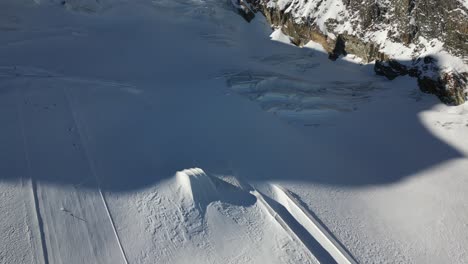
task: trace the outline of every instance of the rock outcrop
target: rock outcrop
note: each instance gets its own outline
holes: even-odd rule
[[[375,61],[375,72],[392,79],[402,75],[408,75],[418,78],[418,83],[422,91],[435,94],[446,104],[461,104],[467,100],[468,54],[468,3],[463,0],[435,0],[431,1],[419,0],[311,0],[241,0],[248,2],[249,10],[263,13],[273,27],[281,27],[282,31],[291,37],[293,43],[300,46],[310,41],[320,43],[329,54],[330,59],[336,60],[340,55],[353,54],[359,57],[365,62]]]

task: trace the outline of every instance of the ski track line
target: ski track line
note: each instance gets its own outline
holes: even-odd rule
[[[124,250],[119,236],[116,229],[115,224],[110,212],[107,202],[103,193],[100,186],[101,182],[99,177],[96,172],[94,163],[89,153],[87,145],[87,134],[82,131],[81,123],[78,122],[77,116],[73,107],[68,93],[63,86],[63,91],[69,107],[71,111],[74,123],[75,123],[80,140],[82,143],[85,155],[92,174],[93,174],[97,182],[97,188],[105,208],[108,217],[121,253],[125,264],[129,264],[127,257]],[[84,126],[83,128],[86,133],[86,128]]]
[[[117,87],[123,89],[135,89],[135,86],[133,85],[121,82],[102,79],[98,79],[68,76],[57,73],[40,68],[37,68],[21,66],[14,65],[12,66],[0,66],[0,77],[4,77],[13,79],[17,78],[38,79],[47,79],[52,78],[65,81],[82,83],[96,85],[104,85],[110,87]]]
[[[283,205],[289,212],[298,222],[304,226],[304,227],[336,261],[340,264],[357,264],[357,262],[348,252],[325,227],[321,224],[319,220],[311,214],[297,201],[297,199],[292,196],[287,189],[276,184],[271,184],[278,193],[279,194],[284,196],[291,206],[287,206]],[[301,217],[297,217],[298,213]]]
[[[39,229],[40,238],[41,242],[42,252],[44,264],[49,264],[48,253],[43,226],[43,222],[40,210],[37,192],[37,183],[32,176],[31,170],[31,166],[28,149],[28,145],[26,137],[24,124],[23,113],[23,109],[22,104],[24,100],[20,100],[24,98],[20,90],[22,88],[18,86],[17,91],[18,118],[20,119],[20,128],[23,141],[23,150],[25,157],[27,169],[27,175],[31,184],[31,190],[33,199],[36,218]]]
[[[270,205],[263,197],[263,195],[256,190],[255,189],[249,192],[255,196],[260,203],[267,211],[276,221],[286,232],[290,237],[293,241],[298,241],[305,249],[310,255],[312,260],[313,259],[317,259],[316,258],[309,248],[307,246],[297,235],[290,227],[285,221]]]

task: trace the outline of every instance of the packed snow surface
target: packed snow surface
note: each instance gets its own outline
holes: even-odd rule
[[[310,43],[303,48],[287,45],[289,38],[278,31],[273,32],[259,15],[250,25],[236,14],[229,1],[205,0],[107,1],[0,1],[0,215],[0,263],[389,263],[468,263],[468,194],[466,190],[468,183],[468,106],[448,107],[419,91],[414,79],[402,78],[391,82],[373,74],[373,65],[359,64],[352,55],[332,63],[316,43]],[[338,11],[330,8],[328,14]]]

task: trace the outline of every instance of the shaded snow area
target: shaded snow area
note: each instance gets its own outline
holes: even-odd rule
[[[373,65],[360,63],[350,55],[333,63],[315,42],[300,48],[288,44],[289,38],[278,31],[273,32],[260,16],[249,24],[237,14],[229,1],[206,0],[106,1],[4,1],[0,2],[0,212],[0,263],[383,263],[468,263],[468,243],[468,158],[468,105],[448,107],[419,91],[415,80],[405,77],[392,81],[373,75]]]

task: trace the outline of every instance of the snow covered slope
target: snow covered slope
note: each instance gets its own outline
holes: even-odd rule
[[[376,72],[391,79],[401,75],[408,75],[418,78],[420,87],[423,91],[435,94],[443,101],[450,104],[462,104],[466,99],[468,90],[467,73],[468,46],[466,40],[468,36],[468,10],[465,5],[457,0],[440,1],[400,0],[395,1],[381,0],[358,1],[354,0],[313,0],[309,1],[295,0],[248,0],[264,14],[272,25],[279,28],[292,37],[294,44],[304,45],[311,40],[319,43],[330,53],[330,57],[334,59],[341,55],[354,54],[368,62],[376,60]]]
[[[249,24],[237,14],[229,1],[204,0],[148,1],[24,1],[0,1],[0,65],[0,215],[0,263],[374,263],[378,262],[463,263],[468,261],[466,229],[466,199],[468,142],[463,137],[468,129],[468,106],[448,107],[418,91],[415,80],[402,77],[392,82],[373,74],[373,65],[357,63],[351,55],[332,63],[322,50],[298,47],[270,40],[271,30],[266,20],[257,17]]]

